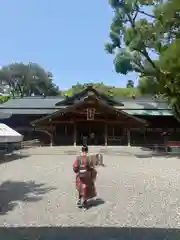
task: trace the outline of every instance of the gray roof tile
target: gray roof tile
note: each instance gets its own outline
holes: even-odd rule
[[[49,98],[51,97],[46,98],[40,97],[28,97],[26,98],[19,98],[11,99],[6,102],[2,104],[0,104],[0,109],[3,108],[54,108],[56,103],[57,103],[63,100],[63,98],[59,97],[55,97]]]
[[[164,102],[153,101],[152,100],[148,102],[138,101],[123,101],[124,106],[120,108],[129,109],[157,109],[155,110],[162,109],[169,109],[168,103]]]
[[[35,115],[51,114],[57,110],[55,109],[44,109],[46,108],[40,109],[32,109],[34,108],[22,109],[13,108],[9,109],[0,109],[0,117],[1,119],[4,118],[3,116],[15,114],[14,115],[18,114],[16,115],[25,114],[29,115],[34,114],[32,115],[36,114]],[[2,118],[1,116],[2,114]]]
[[[11,117],[12,115],[13,114],[9,113],[9,110],[7,113],[1,112],[0,113],[0,119],[5,119]]]
[[[51,114],[56,111],[60,108],[67,107],[65,106],[64,106],[67,102],[69,98],[58,96],[56,97],[28,97],[11,99],[8,101],[2,104],[0,104],[0,119],[2,119],[4,115],[11,114]],[[114,99],[119,104],[118,108],[126,110],[134,109],[135,110],[143,110],[147,109],[152,110],[169,109],[167,102],[161,99],[154,99],[150,96],[145,96],[141,97],[137,97],[134,99],[131,97],[125,97],[111,98]],[[61,102],[63,103],[58,106],[57,103]],[[120,106],[120,104],[124,104],[124,106]],[[76,98],[77,93],[74,97]],[[76,103],[75,99],[73,102]],[[83,98],[84,95],[80,97]]]

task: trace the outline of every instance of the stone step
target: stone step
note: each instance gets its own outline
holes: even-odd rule
[[[98,153],[106,155],[115,155],[130,156],[138,154],[144,155],[142,154],[149,154],[153,152],[149,150],[147,150],[145,151],[140,148],[136,147],[117,146],[109,147],[111,146],[106,147],[100,146],[90,146],[89,148],[89,152],[92,153]],[[38,154],[43,155],[58,154],[71,155],[75,155],[80,153],[81,149],[81,147],[65,146],[58,146],[56,147],[39,147],[24,149],[21,150],[21,152],[34,155]]]

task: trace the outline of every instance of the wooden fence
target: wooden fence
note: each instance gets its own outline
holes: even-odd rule
[[[28,148],[37,147],[41,146],[39,139],[33,139],[35,140],[23,141],[21,144],[21,149],[24,149]]]

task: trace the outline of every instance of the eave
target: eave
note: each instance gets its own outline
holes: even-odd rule
[[[71,106],[65,107],[67,108],[62,108],[53,113],[39,119],[35,120],[30,123],[33,125],[35,125],[40,122],[46,120],[51,119],[56,116],[61,115],[63,115],[68,112],[72,112],[75,108],[83,106],[85,104],[84,100],[80,100],[75,104]],[[105,107],[105,109],[116,112],[118,115],[118,113],[135,120],[143,124],[143,125],[147,125],[148,124],[147,121],[141,119],[137,117],[130,115],[121,109],[118,109],[110,105],[109,105],[104,101],[100,100],[96,98],[94,98],[97,102],[98,100],[98,104],[104,107]]]

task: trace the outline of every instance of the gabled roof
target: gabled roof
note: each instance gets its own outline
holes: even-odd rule
[[[165,112],[164,115],[172,115],[171,109],[169,108],[168,104],[165,100],[152,98],[152,96],[147,96],[132,98],[134,97],[110,97],[98,91],[91,86],[89,86],[84,90],[78,93],[77,93],[70,97],[63,97],[59,96],[53,97],[42,97],[44,96],[36,97],[37,96],[18,98],[10,99],[10,100],[0,105],[0,114],[33,114],[42,115],[51,114],[57,111],[61,108],[65,108],[72,105],[76,104],[78,101],[86,99],[89,95],[93,95],[100,100],[105,102],[109,105],[125,111],[130,111],[134,115],[147,115],[147,110],[150,115],[154,115],[154,110],[156,115],[162,115],[162,110],[166,110],[166,114]],[[161,110],[161,112],[158,111]],[[1,116],[0,117],[2,120]]]
[[[106,115],[108,111],[109,110],[115,112],[116,114],[120,114],[127,118],[132,119],[136,120],[135,121],[140,123],[144,125],[148,123],[146,121],[134,116],[130,115],[124,111],[120,109],[115,108],[115,107],[108,104],[107,101],[100,99],[95,96],[94,95],[92,99],[91,96],[91,103],[93,98],[96,102],[96,107],[101,106],[105,109],[104,114]],[[60,116],[64,115],[69,112],[73,112],[73,110],[77,108],[82,107],[88,103],[89,99],[89,97],[88,97],[84,99],[86,100],[84,101],[83,99],[79,99],[75,104],[71,105],[66,108],[62,109],[60,109],[57,111],[47,116],[45,116],[32,122],[31,124],[33,125],[37,124],[37,123],[47,119],[50,119],[56,116]]]
[[[87,88],[80,92],[73,95],[74,96],[67,97],[62,101],[58,103],[56,103],[56,106],[65,105],[72,105],[74,104],[81,99],[83,99],[89,96],[89,95],[93,95],[97,97],[97,98],[102,100],[106,102],[110,105],[120,105],[122,106],[123,104],[117,101],[112,97],[110,97],[106,95],[103,93],[101,93],[95,89],[91,86],[88,86]]]

